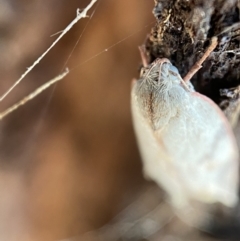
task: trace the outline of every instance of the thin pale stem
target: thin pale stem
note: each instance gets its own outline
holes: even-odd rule
[[[62,31],[60,35],[51,45],[33,64],[29,67],[27,69],[15,83],[0,97],[0,101],[1,101],[17,86],[26,76],[44,57],[57,43],[81,18],[83,18],[87,17],[87,13],[88,11],[94,4],[97,0],[92,0],[86,8],[85,8],[81,13],[79,9],[77,9],[77,15],[75,19]]]
[[[0,114],[0,120],[1,120],[8,115],[17,109],[21,106],[25,104],[29,101],[34,98],[46,89],[50,87],[52,85],[64,78],[69,72],[68,68],[67,70],[66,68],[65,72],[64,72],[53,79],[49,81],[35,90],[35,91],[28,95],[18,102],[12,106],[1,113]]]
[[[217,38],[218,37],[214,37],[211,39],[211,43],[210,46],[209,46],[204,54],[199,61],[197,61],[187,74],[187,75],[182,79],[186,82],[190,80],[193,76],[202,66],[202,64],[211,53],[216,47],[218,43]]]

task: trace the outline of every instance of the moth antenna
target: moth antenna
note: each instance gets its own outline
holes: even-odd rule
[[[206,51],[199,61],[196,62],[187,74],[187,75],[182,79],[186,82],[190,80],[193,76],[202,66],[202,64],[211,53],[216,47],[218,43],[217,37],[216,36],[211,39],[211,43],[209,47],[208,47]]]
[[[146,50],[144,46],[140,46],[138,47],[139,49],[141,58],[143,66],[143,67],[147,67],[148,65],[148,59],[146,54]]]

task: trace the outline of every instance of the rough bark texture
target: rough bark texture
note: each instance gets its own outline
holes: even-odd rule
[[[174,65],[179,69],[181,75],[184,77],[191,67],[201,56],[208,45],[212,36],[217,36],[219,43],[217,47],[204,64],[202,69],[196,74],[192,80],[197,91],[207,95],[218,103],[220,102],[220,89],[225,88],[236,87],[240,82],[240,72],[239,68],[240,64],[240,16],[239,12],[240,4],[238,0],[225,1],[223,0],[168,0],[170,1],[155,0],[155,6],[153,12],[156,18],[157,23],[151,32],[146,44],[147,53],[151,62],[158,57],[168,57]]]

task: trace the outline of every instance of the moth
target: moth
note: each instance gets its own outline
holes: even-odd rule
[[[133,81],[131,92],[131,103],[133,122],[139,148],[143,163],[143,171],[145,176],[153,180],[166,191],[173,206],[179,209],[189,206],[191,201],[196,201],[209,204],[220,203],[232,208],[238,203],[238,149],[234,135],[226,118],[218,106],[209,98],[195,91],[193,86],[190,81],[191,76],[202,66],[200,65],[215,47],[211,46],[207,51],[201,61],[197,63],[197,68],[182,79],[176,67],[175,68],[167,58],[157,59],[152,63],[143,67],[140,76],[138,80]]]

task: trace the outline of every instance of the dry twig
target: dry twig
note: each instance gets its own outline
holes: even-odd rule
[[[0,101],[1,101],[17,86],[26,76],[44,57],[57,43],[81,18],[83,18],[87,17],[87,13],[88,11],[94,4],[97,0],[92,0],[86,8],[85,8],[81,13],[79,9],[77,9],[77,15],[75,19],[64,29],[60,35],[51,45],[33,64],[29,67],[27,69],[15,83],[0,97]]]
[[[187,74],[187,75],[182,79],[186,82],[190,80],[197,71],[201,68],[203,63],[206,59],[216,47],[218,43],[217,38],[218,37],[214,37],[213,36],[212,41],[210,45],[207,49],[206,51],[199,61],[197,61]]]
[[[0,120],[1,120],[8,115],[29,101],[34,98],[46,89],[50,87],[52,85],[64,78],[69,72],[68,68],[67,70],[66,68],[65,72],[64,72],[46,83],[35,90],[35,91],[28,95],[18,102],[1,113],[0,114]]]

